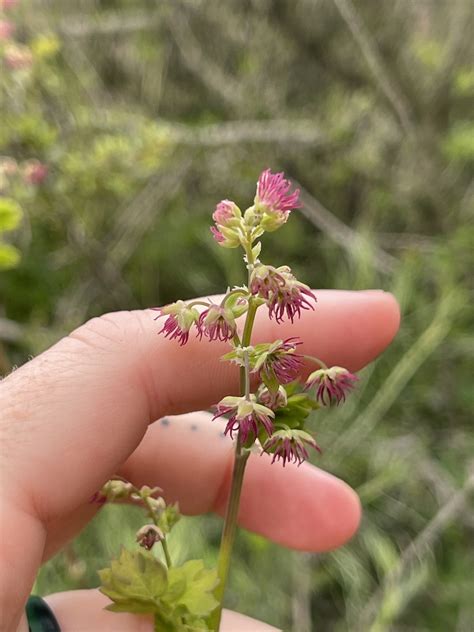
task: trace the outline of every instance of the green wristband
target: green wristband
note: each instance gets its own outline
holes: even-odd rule
[[[26,614],[29,627],[29,632],[61,632],[59,625],[51,609],[42,597],[31,595],[26,605]]]

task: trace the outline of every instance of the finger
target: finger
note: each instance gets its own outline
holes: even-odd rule
[[[290,464],[284,468],[279,464],[271,464],[269,456],[255,454],[250,457],[244,480],[239,521],[241,526],[263,535],[284,546],[307,551],[323,551],[335,548],[350,539],[358,527],[360,516],[360,503],[354,491],[341,480],[310,465],[295,466]],[[178,501],[182,512],[189,516],[213,511],[224,514],[231,479],[234,445],[223,433],[225,423],[219,420],[213,421],[211,414],[202,412],[166,418],[150,426],[141,444],[120,470],[120,474],[138,486],[145,484],[161,487],[168,502]],[[87,503],[82,509],[49,526],[44,558],[48,559],[89,520],[96,508]],[[185,465],[176,473],[176,458]]]
[[[112,602],[97,590],[92,589],[58,593],[48,596],[46,600],[53,611],[62,632],[80,632],[96,630],[103,632],[153,632],[153,623],[151,617],[135,615],[127,613],[114,613],[103,609]],[[224,610],[221,625],[222,632],[278,632],[276,628],[239,614]]]

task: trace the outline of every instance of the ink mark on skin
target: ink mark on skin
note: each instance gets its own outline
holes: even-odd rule
[[[161,425],[165,426],[169,426],[171,422],[170,421],[168,418],[165,417],[160,420]]]
[[[198,426],[195,424],[191,424],[190,429],[191,427],[191,431],[196,431],[198,430]]]

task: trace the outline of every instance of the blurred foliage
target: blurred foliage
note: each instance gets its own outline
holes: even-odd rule
[[[241,282],[241,266],[235,254],[215,248],[207,230],[214,204],[225,196],[243,204],[252,198],[256,177],[263,168],[282,169],[305,189],[306,208],[268,240],[266,259],[277,265],[288,263],[301,278],[315,287],[357,288],[378,287],[394,292],[402,305],[402,328],[394,344],[375,364],[365,370],[359,391],[343,409],[315,414],[314,428],[325,455],[317,463],[350,482],[360,492],[365,514],[359,534],[344,549],[317,556],[289,553],[253,534],[241,533],[227,605],[294,632],[471,631],[473,618],[474,512],[468,497],[461,503],[473,454],[472,322],[474,124],[471,119],[474,89],[471,0],[362,1],[346,0],[163,0],[81,0],[21,2],[7,16],[17,24],[13,41],[0,41],[0,154],[18,168],[2,170],[0,218],[2,261],[17,267],[0,273],[0,361],[3,371],[41,350],[87,318],[107,310],[152,306],[183,297],[219,292],[226,284]],[[44,566],[36,586],[42,592],[98,585],[97,571],[134,535],[134,511],[113,507],[107,508],[66,551]],[[214,556],[219,536],[219,520],[206,517],[182,522],[173,554]]]

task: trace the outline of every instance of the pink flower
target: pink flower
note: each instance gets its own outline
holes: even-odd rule
[[[223,200],[217,205],[212,217],[217,225],[210,228],[216,241],[223,247],[232,248],[238,247],[241,243],[240,238],[241,231],[239,229],[242,217],[241,212],[235,203],[229,200]]]
[[[303,344],[298,338],[293,337],[285,340],[286,341],[278,340],[271,344],[259,344],[254,347],[254,352],[257,358],[253,368],[253,372],[257,372],[259,376],[263,381],[275,380],[280,384],[286,384],[294,380],[303,365],[303,360],[301,355],[295,353],[297,345]]]
[[[11,21],[5,20],[0,20],[0,41],[4,41],[10,39],[13,34],[15,30],[15,26]]]
[[[332,402],[338,404],[345,400],[347,393],[353,388],[358,377],[342,367],[335,366],[330,368],[317,370],[310,374],[306,382],[306,389],[316,387],[316,399],[323,405],[329,406]]]
[[[257,190],[254,202],[256,210],[268,216],[263,218],[262,225],[265,229],[270,231],[274,230],[286,222],[291,211],[292,210],[301,206],[299,199],[299,189],[290,194],[291,183],[284,178],[284,172],[272,174],[271,170],[267,169],[261,174],[257,183]]]
[[[236,332],[236,322],[232,310],[224,306],[214,304],[200,314],[197,324],[198,334],[201,339],[203,335],[209,338],[210,341],[220,340],[225,341],[232,339]]]
[[[282,460],[284,468],[287,462],[291,462],[300,465],[309,458],[306,444],[320,452],[320,448],[310,434],[298,429],[277,430],[263,445],[263,453],[273,453],[272,464],[277,460]]]
[[[181,346],[185,344],[189,338],[189,332],[192,326],[196,324],[199,317],[199,313],[195,308],[189,307],[184,301],[180,300],[162,308],[151,308],[159,312],[158,318],[166,315],[168,316],[162,328],[158,333],[163,334],[170,339],[178,339]]]
[[[316,301],[316,298],[308,286],[298,281],[291,272],[290,268],[286,266],[276,268],[262,264],[257,264],[252,273],[250,288],[252,294],[257,295],[266,300],[269,310],[269,316],[280,323],[286,315],[293,323],[295,316],[301,317],[301,310],[315,309],[310,300]]]
[[[47,165],[37,160],[31,160],[24,164],[23,169],[23,176],[26,182],[31,185],[37,186],[43,183],[47,176],[49,171]]]
[[[213,418],[214,419],[224,415],[230,415],[224,434],[230,434],[231,438],[234,439],[234,433],[240,431],[242,441],[244,445],[251,436],[254,440],[263,428],[270,437],[273,431],[273,424],[272,419],[274,415],[273,411],[257,402],[255,395],[250,395],[249,399],[242,397],[225,397],[216,407],[216,413]]]

